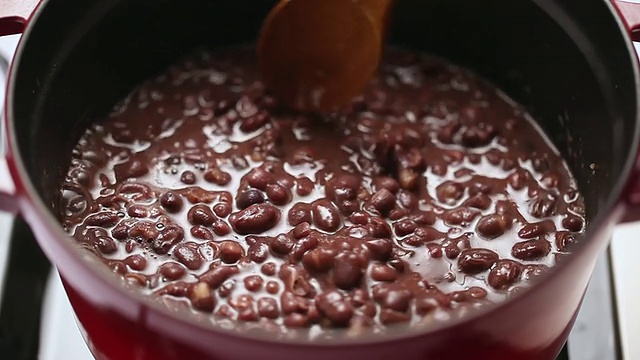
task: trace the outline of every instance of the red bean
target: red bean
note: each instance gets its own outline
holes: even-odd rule
[[[210,226],[216,221],[216,217],[208,206],[201,204],[193,206],[188,212],[187,217],[191,224],[195,225]]]
[[[209,228],[201,226],[195,226],[191,227],[190,232],[193,237],[198,239],[211,241],[214,239],[214,235],[212,231]]]
[[[360,176],[353,174],[341,174],[333,177],[328,181],[325,187],[326,194],[329,199],[338,202],[342,202],[346,200],[352,200],[357,198],[359,188],[360,188],[362,180]]]
[[[333,276],[332,276],[335,286],[342,289],[347,290],[351,289],[359,285],[363,275],[363,270],[361,267],[360,261],[357,255],[352,252],[347,251],[343,251],[334,258],[333,265]]]
[[[190,300],[192,305],[195,309],[207,312],[210,312],[214,310],[216,303],[210,288],[206,283],[200,282],[189,287],[187,295]]]
[[[260,168],[256,168],[246,175],[246,180],[249,185],[254,188],[264,191],[269,184],[275,182],[275,177],[270,173]]]
[[[390,191],[386,189],[382,189],[375,193],[372,197],[370,201],[371,205],[379,212],[383,215],[387,215],[395,206],[396,197]]]
[[[530,214],[537,218],[543,218],[548,217],[552,215],[556,212],[557,199],[555,195],[549,194],[541,193],[532,198],[530,204],[529,210]]]
[[[272,262],[269,262],[262,265],[261,268],[262,273],[268,276],[272,276],[276,274],[277,268],[276,264]]]
[[[391,240],[387,239],[373,239],[365,241],[365,246],[369,249],[373,259],[381,261],[387,261],[391,255],[393,248],[393,244]]]
[[[386,325],[390,325],[398,323],[410,321],[411,315],[406,313],[400,312],[387,308],[383,308],[380,312],[379,318],[381,323]]]
[[[494,239],[503,235],[505,231],[509,228],[511,224],[504,215],[493,214],[491,215],[485,216],[480,219],[477,225],[476,230],[478,234],[487,239]]]
[[[128,238],[129,230],[130,226],[132,226],[134,222],[134,220],[130,219],[125,219],[127,220],[120,221],[111,231],[111,235],[114,239],[119,240],[124,240]]]
[[[584,224],[583,219],[579,217],[574,215],[569,215],[563,219],[562,222],[562,226],[569,231],[578,232],[582,230]]]
[[[187,296],[188,290],[190,285],[183,281],[172,283],[157,291],[154,294],[161,296],[164,295],[168,295],[176,297],[183,297]]]
[[[405,209],[396,207],[397,208],[395,208],[389,212],[387,216],[389,220],[395,221],[399,220],[403,218],[409,214],[409,211]]]
[[[292,196],[288,189],[278,184],[269,184],[266,188],[266,192],[267,196],[272,203],[276,205],[280,205],[280,206],[288,204],[292,200]]]
[[[555,226],[552,222],[548,221],[546,222],[537,223],[531,224],[527,224],[521,228],[518,232],[518,236],[523,239],[530,239],[535,238],[547,232],[551,232],[555,230]]]
[[[298,178],[296,181],[296,193],[300,196],[306,196],[310,195],[313,191],[314,187],[314,184],[309,178],[305,177],[301,177],[303,178]]]
[[[517,243],[512,247],[512,256],[518,259],[530,261],[539,259],[544,257],[548,255],[551,250],[551,246],[549,242],[545,240],[530,240]]]
[[[188,188],[183,192],[188,201],[193,204],[203,203],[208,204],[212,202],[217,198],[216,194],[212,191],[205,190],[197,186],[193,186]]]
[[[269,204],[254,204],[234,215],[232,215],[231,224],[235,231],[240,235],[259,234],[269,230],[276,226],[280,218],[280,214],[279,210]]]
[[[249,259],[254,262],[258,264],[264,262],[268,258],[269,254],[269,246],[263,242],[257,242],[249,246],[248,253]]]
[[[490,250],[474,248],[476,249],[468,249],[461,252],[458,262],[458,266],[463,272],[471,275],[480,273],[489,269],[499,260],[498,254]]]
[[[528,265],[524,266],[521,277],[523,280],[528,281],[534,280],[536,278],[541,276],[547,272],[549,271],[549,267],[542,265],[530,264],[532,265]]]
[[[445,204],[452,205],[462,198],[464,192],[464,188],[461,184],[451,181],[447,181],[439,185],[436,189],[436,194],[439,201]]]
[[[196,270],[200,268],[203,264],[204,260],[198,251],[197,247],[192,243],[178,245],[175,249],[173,253],[176,259],[181,263],[191,270]]]
[[[335,232],[340,227],[341,223],[341,218],[339,213],[335,206],[329,201],[325,199],[321,199],[314,202],[312,205],[313,222],[319,229],[328,232]]]
[[[189,185],[191,185],[195,184],[197,180],[196,177],[195,173],[194,173],[191,171],[188,170],[183,172],[180,179],[182,183]]]
[[[184,266],[178,263],[174,262],[168,262],[159,266],[158,271],[165,279],[169,281],[173,281],[178,280],[186,275],[186,270]]]
[[[270,247],[273,252],[277,254],[284,255],[288,254],[293,246],[294,242],[288,235],[284,234],[280,234],[273,239],[270,244]]]
[[[115,242],[109,237],[105,236],[101,237],[99,237],[94,240],[93,245],[103,254],[111,254],[116,252],[117,250],[117,246]]]
[[[300,304],[298,300],[294,294],[288,291],[284,291],[281,295],[280,300],[281,307],[284,314],[289,314],[295,312],[299,310],[299,304]]]
[[[387,222],[383,218],[373,217],[369,219],[369,225],[368,223],[369,232],[373,237],[380,238],[390,238],[392,234],[391,228]]]
[[[301,203],[297,203],[288,211],[288,223],[293,226],[296,226],[303,223],[311,223],[312,221],[311,208],[311,204]]]
[[[398,173],[398,180],[401,188],[407,190],[416,190],[419,184],[419,180],[420,174],[415,171],[411,169],[401,169]]]
[[[496,289],[500,290],[504,290],[508,288],[517,282],[521,274],[522,270],[521,264],[511,260],[500,260],[490,272],[487,279],[489,285]]]
[[[288,315],[287,315],[284,320],[284,325],[291,328],[300,328],[308,326],[308,317],[302,314],[298,313],[292,313]]]
[[[130,217],[137,218],[144,218],[149,216],[149,213],[146,207],[139,205],[135,204],[131,204],[127,209],[127,213]]]
[[[201,275],[199,278],[200,281],[206,283],[213,289],[220,287],[223,283],[225,281],[231,277],[239,272],[238,268],[234,266],[217,266]]]
[[[422,225],[432,225],[435,223],[436,217],[433,211],[416,211],[418,212],[413,212],[411,216],[410,217],[411,220],[417,224]]]
[[[303,222],[297,225],[296,225],[294,229],[293,230],[293,234],[294,238],[299,239],[301,239],[310,235],[311,233],[311,228],[308,222]]]
[[[151,244],[151,248],[158,254],[166,254],[174,245],[178,243],[184,239],[184,232],[182,228],[176,225],[168,225],[163,229],[155,240]]]
[[[442,258],[443,254],[442,247],[437,244],[427,244],[427,250],[429,255],[433,258],[438,259]]]
[[[213,206],[213,211],[218,217],[223,218],[224,218],[231,214],[232,210],[232,205],[226,202],[221,202]]]
[[[413,211],[417,210],[419,205],[419,201],[416,195],[408,191],[404,190],[400,190],[397,194],[396,196],[399,203],[406,209]]]
[[[394,282],[397,278],[397,273],[394,268],[383,265],[374,265],[371,269],[371,273],[370,275],[373,280],[384,282]]]
[[[382,176],[384,177],[376,177],[374,180],[374,189],[377,191],[384,189],[394,194],[399,190],[400,186],[396,180],[390,177]]]
[[[219,256],[222,262],[228,264],[232,264],[238,262],[244,255],[244,250],[241,245],[234,241],[224,241],[219,244]]]
[[[257,275],[252,275],[247,277],[243,280],[245,288],[249,291],[252,292],[256,292],[262,289],[262,288],[264,281],[261,276]]]
[[[569,250],[573,245],[577,243],[577,239],[575,235],[570,233],[566,231],[560,231],[555,234],[555,240],[559,251],[564,251],[562,252]]]
[[[134,158],[122,163],[114,166],[114,172],[116,177],[116,181],[120,182],[127,179],[132,178],[136,178],[141,177],[147,174],[149,170],[144,162],[136,158]]]
[[[176,193],[172,191],[167,191],[169,192],[164,193],[160,199],[161,204],[168,212],[173,213],[177,213],[182,209],[183,205],[183,201],[181,197]]]
[[[231,179],[231,175],[228,173],[217,168],[213,168],[206,171],[203,176],[204,180],[210,183],[215,184],[219,186],[225,186],[230,183]]]
[[[137,239],[143,241],[152,241],[158,237],[159,233],[154,223],[147,221],[143,221],[139,220],[133,224],[133,225],[129,230],[128,234],[129,238]]]
[[[270,319],[277,319],[280,314],[278,309],[278,305],[276,300],[272,298],[262,297],[264,298],[259,299],[257,305],[259,316]]]
[[[265,111],[261,111],[247,118],[243,119],[240,125],[240,130],[246,133],[250,133],[259,129],[269,122],[270,118],[269,114]]]
[[[412,233],[416,230],[417,226],[414,222],[408,219],[398,222],[397,221],[394,225],[394,230],[397,236],[402,237],[403,237]]]
[[[364,225],[368,224],[370,216],[363,212],[355,212],[351,214],[350,213],[349,219],[353,224],[358,225]]]
[[[85,221],[86,224],[92,226],[106,227],[110,227],[116,225],[120,220],[117,214],[112,212],[100,212],[91,215],[86,218]]]
[[[139,255],[131,255],[124,260],[124,263],[129,266],[132,270],[138,271],[142,271],[146,268],[147,264],[147,261],[143,256]]]
[[[373,288],[373,296],[376,301],[379,302],[382,307],[396,311],[403,312],[407,311],[413,298],[413,294],[401,285],[395,284],[385,284],[381,285],[378,285]]]
[[[492,202],[490,197],[485,194],[477,194],[472,196],[467,200],[464,203],[465,206],[482,210],[485,210],[489,208]]]
[[[290,252],[289,256],[292,261],[296,262],[301,261],[304,255],[309,251],[313,249],[317,246],[319,242],[316,236],[309,236],[298,240],[293,246]]]
[[[437,300],[430,296],[424,296],[416,299],[415,305],[416,307],[416,312],[421,315],[425,315],[429,313],[438,307],[439,305]]]
[[[445,223],[449,225],[461,225],[465,226],[471,222],[481,213],[477,210],[465,207],[461,207],[456,209],[447,211],[443,216]]]
[[[331,269],[333,262],[333,252],[328,249],[318,248],[310,251],[305,254],[302,259],[302,263],[307,270],[314,273],[323,273],[328,271]]]
[[[493,126],[486,123],[479,123],[479,124],[466,127],[462,128],[461,141],[461,145],[472,148],[484,146],[488,145],[496,134],[496,131]]]
[[[284,284],[286,290],[298,296],[306,296],[310,294],[312,295],[315,294],[315,289],[310,283],[308,279],[308,274],[304,270],[300,269],[296,266],[287,264],[281,266],[278,275],[282,280]]]
[[[236,198],[236,204],[239,209],[245,209],[250,206],[255,204],[259,204],[265,202],[265,198],[261,191],[253,189],[251,189],[240,192]]]
[[[317,307],[321,314],[328,318],[334,326],[347,326],[353,316],[355,311],[353,307],[345,297],[339,292],[335,290],[329,290],[316,296],[315,301]]]
[[[265,288],[268,293],[274,295],[278,293],[280,289],[280,285],[277,282],[273,281],[269,281],[266,286]]]
[[[458,121],[453,121],[448,123],[448,124],[441,128],[437,135],[437,139],[441,142],[447,144],[452,144],[455,134],[459,131],[462,126]]]
[[[410,169],[418,173],[423,172],[426,168],[426,163],[424,158],[419,148],[412,147],[407,149],[403,148],[396,148],[396,155],[398,163],[399,168],[404,169]],[[418,141],[419,139],[418,137],[412,141]]]
[[[518,170],[511,174],[508,178],[509,183],[514,190],[522,190],[527,184],[530,181],[531,177],[530,173],[527,171],[522,169],[518,169]]]
[[[212,228],[215,234],[219,236],[223,236],[227,235],[231,232],[231,228],[225,221],[221,220],[217,220],[212,224]]]

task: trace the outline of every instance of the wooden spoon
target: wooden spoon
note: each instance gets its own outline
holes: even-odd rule
[[[262,77],[267,89],[286,105],[295,109],[307,111],[330,111],[346,104],[364,88],[378,67],[381,55],[387,14],[392,0],[281,0],[269,14],[262,28],[257,46],[259,65]]]

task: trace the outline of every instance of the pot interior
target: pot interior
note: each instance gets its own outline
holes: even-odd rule
[[[524,0],[515,2],[450,0],[397,0],[388,42],[441,56],[468,68],[488,79],[528,109],[560,151],[578,180],[585,198],[590,221],[615,198],[616,185],[625,178],[631,154],[635,153],[637,96],[629,46],[606,2],[601,0]],[[35,189],[52,216],[58,218],[58,188],[69,165],[71,150],[90,122],[103,116],[137,84],[161,71],[179,57],[200,46],[212,47],[253,42],[266,14],[275,2],[269,0],[233,1],[185,0],[128,1],[124,0],[66,1],[47,0],[21,46],[18,65],[14,72],[9,109],[14,133],[22,160]]]

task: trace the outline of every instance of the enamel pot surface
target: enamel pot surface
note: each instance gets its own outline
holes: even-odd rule
[[[90,347],[97,359],[307,359],[474,359],[510,360],[555,359],[570,331],[598,255],[607,245],[615,224],[640,218],[640,164],[637,151],[640,138],[638,61],[629,35],[640,21],[640,9],[635,4],[602,0],[488,0],[480,2],[461,0],[397,0],[389,29],[389,43],[440,55],[485,77],[527,108],[565,157],[584,195],[589,224],[585,235],[572,256],[547,275],[538,284],[503,303],[486,307],[461,319],[439,324],[420,331],[397,327],[389,337],[324,343],[273,340],[266,336],[243,334],[184,319],[137,294],[127,293],[114,276],[96,260],[81,253],[57,220],[58,187],[68,167],[71,151],[90,120],[101,117],[136,84],[162,70],[174,60],[200,45],[211,47],[253,42],[274,0],[166,0],[144,1],[116,0],[6,0],[0,2],[0,34],[24,32],[10,72],[5,110],[6,151],[2,169],[9,172],[14,183],[1,185],[0,206],[27,219],[42,248],[61,273],[68,294]]]

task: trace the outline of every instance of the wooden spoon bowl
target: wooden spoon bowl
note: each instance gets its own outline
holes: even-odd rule
[[[330,111],[346,104],[364,88],[378,67],[382,51],[383,31],[387,11],[391,0],[281,0],[270,13],[264,23],[258,42],[257,51],[262,78],[268,90],[287,106],[295,109],[307,111]]]

